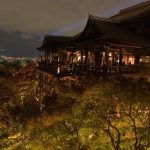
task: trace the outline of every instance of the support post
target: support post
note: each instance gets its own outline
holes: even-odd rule
[[[49,64],[50,56],[50,52],[48,50],[48,62]]]
[[[83,59],[84,49],[81,49],[81,63],[83,63]]]
[[[50,53],[49,56],[50,54],[50,59],[49,61],[51,64],[52,60],[52,54],[51,49],[49,53]]]
[[[136,53],[135,56],[135,63],[136,65],[140,63],[140,53]]]
[[[88,49],[86,47],[85,52],[85,64],[87,64],[88,56]]]
[[[61,62],[60,61],[60,50],[57,50],[57,63]]]
[[[105,49],[105,61],[107,67],[108,65],[108,51],[106,47]]]
[[[122,66],[122,61],[123,57],[122,50],[120,47],[119,54],[119,66]]]
[[[71,64],[73,64],[73,57],[74,49],[71,49],[72,53],[71,51]]]
[[[95,48],[94,51],[95,49],[95,66],[97,69],[100,65],[100,52],[99,48]]]
[[[45,52],[44,55],[45,53],[44,58],[45,63],[46,61],[46,50]]]
[[[105,79],[108,73],[108,51],[106,46],[104,46],[104,50],[105,56],[104,55],[105,59],[104,57],[103,68],[102,66],[103,70],[102,68],[103,72],[103,76]]]
[[[113,50],[112,55],[112,67],[115,63],[115,54]]]
[[[123,72],[122,71],[122,67],[121,69],[123,56],[122,52],[122,48],[120,48],[119,53],[119,73]]]

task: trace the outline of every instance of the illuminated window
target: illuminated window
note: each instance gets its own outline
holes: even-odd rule
[[[111,62],[112,62],[112,52],[109,52],[108,55],[108,61]]]
[[[129,56],[129,60],[128,64],[133,65],[135,64],[135,58],[133,56]]]
[[[140,61],[142,63],[150,63],[150,56],[141,56]]]

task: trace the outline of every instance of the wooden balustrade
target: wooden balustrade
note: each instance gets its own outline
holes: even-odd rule
[[[47,72],[50,73],[57,75],[66,75],[78,73],[83,72],[96,72],[100,74],[123,74],[132,73],[136,73],[137,71],[135,66],[128,65],[120,66],[109,66],[111,65],[105,66],[97,66],[85,64],[63,64],[65,65],[57,64],[51,64],[44,62],[39,62],[38,67],[39,69]],[[59,72],[58,70],[59,68]]]

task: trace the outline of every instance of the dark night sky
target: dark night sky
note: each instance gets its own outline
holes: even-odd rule
[[[147,0],[0,0],[0,55],[4,54],[11,56],[36,56],[38,53],[35,48],[40,46],[42,38],[44,34],[70,35],[76,34],[82,30],[86,22],[87,16],[88,18],[88,13],[94,15],[102,17],[107,17],[112,15],[116,13],[121,9],[134,5],[138,3],[146,1]]]

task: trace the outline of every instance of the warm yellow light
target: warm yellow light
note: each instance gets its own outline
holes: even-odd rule
[[[83,57],[83,61],[85,61],[85,56],[86,58],[85,54]]]
[[[129,59],[129,63],[132,65],[136,64],[135,63],[135,58],[132,56],[130,56]]]
[[[112,52],[109,52],[108,56],[111,57],[112,56]]]
[[[105,52],[103,52],[103,57],[105,57]]]
[[[81,56],[78,56],[77,60],[80,61],[81,60]]]
[[[57,70],[57,74],[61,73],[60,72],[60,67],[58,67]]]

